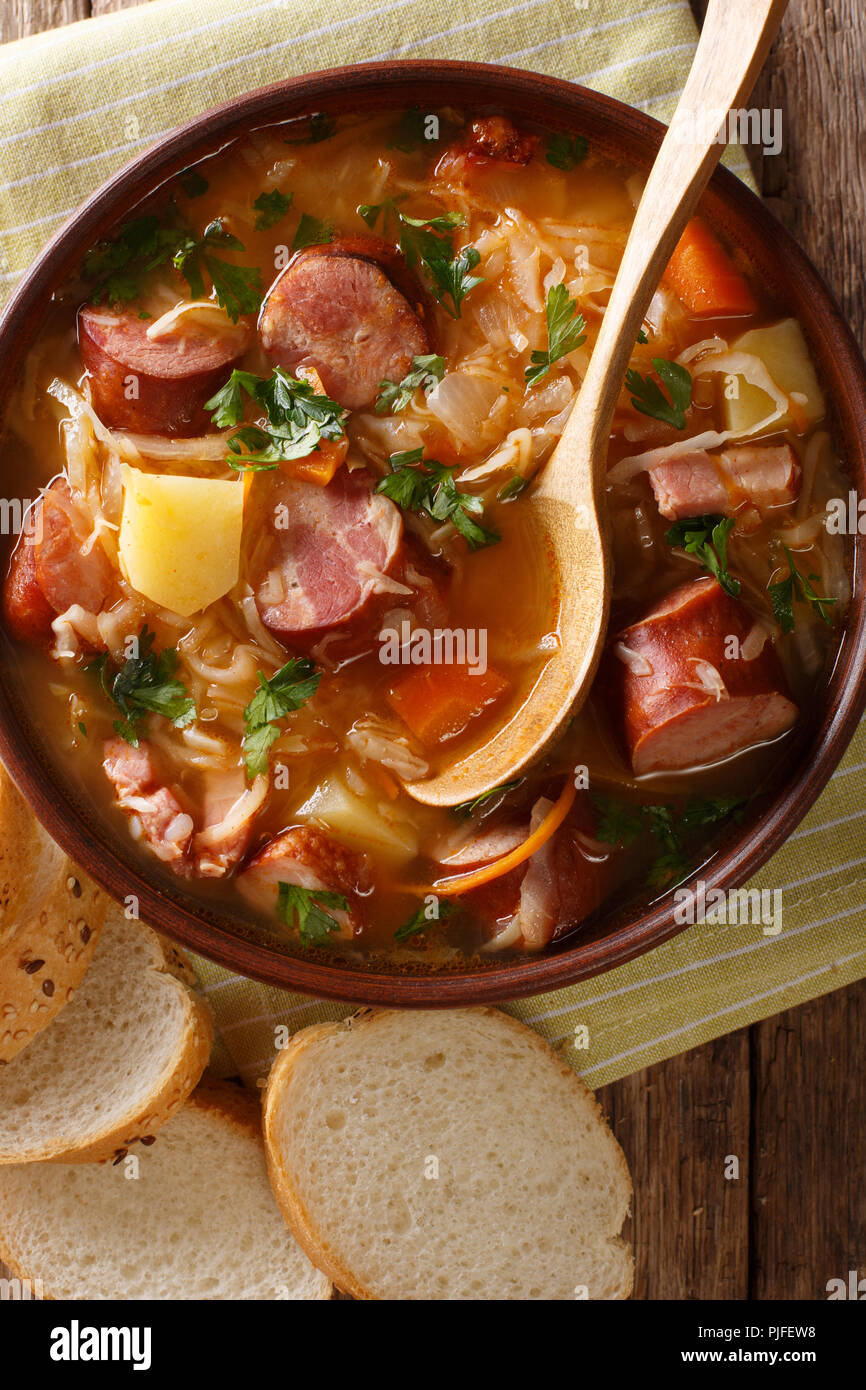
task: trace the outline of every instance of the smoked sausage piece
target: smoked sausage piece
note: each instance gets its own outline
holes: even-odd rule
[[[188,437],[204,433],[211,421],[203,408],[206,401],[223,385],[247,344],[248,328],[243,322],[218,334],[180,320],[177,329],[153,338],[147,336],[151,321],[141,318],[136,308],[113,310],[87,305],[78,312],[78,332],[81,357],[89,373],[92,404],[106,426],[146,434]]]
[[[609,666],[612,686],[621,706],[625,740],[635,775],[715,763],[754,745],[773,739],[792,727],[798,714],[773,647],[744,605],[724,592],[714,579],[702,578],[675,589],[636,623],[621,632],[613,643]]]
[[[308,248],[295,256],[267,295],[260,319],[260,334],[263,347],[274,363],[292,370],[303,364],[316,369],[328,394],[346,408],[358,409],[374,403],[381,380],[400,381],[410,368],[414,357],[430,351],[430,339],[425,323],[425,298],[396,249],[374,237],[345,237],[328,244]]]

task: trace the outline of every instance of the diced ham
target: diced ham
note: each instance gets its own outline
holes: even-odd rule
[[[247,786],[242,771],[207,780],[203,796],[202,827],[194,837],[193,846],[195,873],[201,877],[223,877],[240,862],[249,848],[255,817],[267,800],[268,784],[265,777],[257,778],[252,786]]]
[[[250,329],[242,322],[216,334],[181,317],[175,330],[153,338],[148,337],[149,320],[134,307],[115,310],[89,304],[78,312],[78,330],[80,353],[90,376],[91,399],[99,417],[108,427],[144,433],[186,437],[203,433],[211,423],[203,405],[225,381],[245,349]]]
[[[56,616],[76,604],[91,613],[101,612],[114,586],[114,571],[98,538],[91,543],[91,525],[64,479],[57,479],[37,502],[32,524],[21,538],[12,558],[4,587],[3,608],[7,628],[19,640],[39,645],[49,642],[52,636],[51,624]]]
[[[118,737],[105,741],[103,768],[115,788],[117,804],[126,814],[138,820],[144,837],[154,854],[182,877],[191,874],[190,850],[194,829],[193,819],[183,808],[174,792],[163,783],[153,751],[143,742],[136,749]]]
[[[363,930],[362,899],[372,887],[369,863],[366,856],[349,849],[314,827],[298,825],[272,840],[257,853],[237,879],[238,887],[251,904],[270,919],[276,916],[279,883],[284,882],[310,890],[317,889],[342,894],[349,903],[348,911],[331,907],[324,909],[340,923],[340,935],[349,938]]]
[[[493,880],[458,896],[457,900],[481,920],[490,932],[491,945],[535,951],[570,931],[600,905],[608,888],[605,857],[587,852],[586,841],[595,831],[594,812],[587,796],[580,795],[559,830],[524,863]],[[533,806],[530,822],[509,820],[482,831],[441,861],[443,868],[464,873],[498,859],[520,846],[551,810],[552,801],[543,796]]]
[[[276,478],[263,520],[268,529],[263,543],[258,546],[253,581],[256,601],[263,623],[281,639],[315,641],[320,635],[359,616],[373,597],[383,589],[382,580],[396,566],[401,548],[402,522],[398,508],[385,496],[374,493],[367,476],[342,472],[326,487],[283,477]]]
[[[610,655],[607,666],[611,691],[621,710],[625,739],[635,775],[716,763],[754,745],[776,738],[792,727],[798,715],[773,646],[768,641],[751,661],[735,654],[754,628],[753,616],[742,603],[726,594],[713,578],[702,578],[674,590],[637,622],[616,636],[615,643],[644,658],[644,666]]]
[[[368,406],[376,399],[381,380],[400,381],[410,368],[413,357],[430,351],[430,339],[425,323],[426,299],[397,249],[376,237],[343,237],[299,252],[272,286],[263,306],[259,327],[262,345],[274,363],[292,370],[303,364],[316,369],[328,394],[350,410]]]
[[[672,520],[710,514],[734,516],[754,508],[761,514],[794,502],[799,494],[801,472],[794,449],[788,444],[740,446],[713,455],[702,449],[673,455],[651,467],[649,476],[661,515]]]

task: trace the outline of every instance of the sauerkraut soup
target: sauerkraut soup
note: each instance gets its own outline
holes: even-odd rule
[[[438,966],[538,951],[629,894],[656,897],[686,879],[786,761],[838,647],[850,592],[848,543],[833,510],[849,491],[826,424],[827,403],[799,325],[756,279],[742,253],[702,216],[691,221],[654,297],[635,346],[610,439],[608,496],[615,554],[615,590],[607,652],[590,697],[558,746],[527,775],[453,810],[419,805],[410,790],[517,708],[557,646],[557,577],[525,518],[532,487],[557,441],[589,360],[643,181],[581,138],[451,111],[309,118],[258,131],[179,175],[85,256],[28,357],[5,421],[3,479],[13,479],[24,520],[6,562],[3,615],[48,748],[158,876],[182,875],[196,894],[295,950]]]

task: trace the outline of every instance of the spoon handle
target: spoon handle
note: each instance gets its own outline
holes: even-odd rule
[[[788,0],[711,0],[691,69],[675,113],[645,185],[589,366],[557,453],[591,458],[599,491],[606,465],[607,443],[614,411],[638,332],[662,274],[725,146],[715,138],[730,110],[748,96],[779,27]]]

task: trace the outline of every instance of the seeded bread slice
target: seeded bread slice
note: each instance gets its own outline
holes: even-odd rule
[[[320,1024],[299,1032],[274,1063],[266,1092],[264,1123],[271,1181],[287,1222],[310,1257],[342,1290],[362,1299],[435,1300],[624,1299],[632,1289],[633,1257],[620,1235],[632,1193],[626,1161],[589,1089],[534,1031],[495,1009],[475,1008],[456,1011],[365,1011],[342,1024]]]
[[[182,981],[191,969],[175,948],[139,922],[127,920],[119,908],[111,907],[89,970],[68,1007],[5,1067],[0,1068],[0,1164],[39,1161],[82,1162],[110,1159],[139,1143],[149,1144],[153,1136],[181,1106],[200,1079],[210,1054],[214,1031],[208,1005]]]
[[[41,826],[1,765],[0,768],[0,1064],[9,1061],[66,1006],[90,963],[108,906],[108,896],[76,868]]]
[[[147,1148],[139,1148],[114,1165],[41,1163],[0,1167],[0,1257],[18,1278],[40,1283],[45,1297],[52,1299],[101,1300],[318,1300],[331,1297],[331,1284],[309,1261],[286,1228],[268,1185],[258,1100],[230,1083],[203,1083]]]

